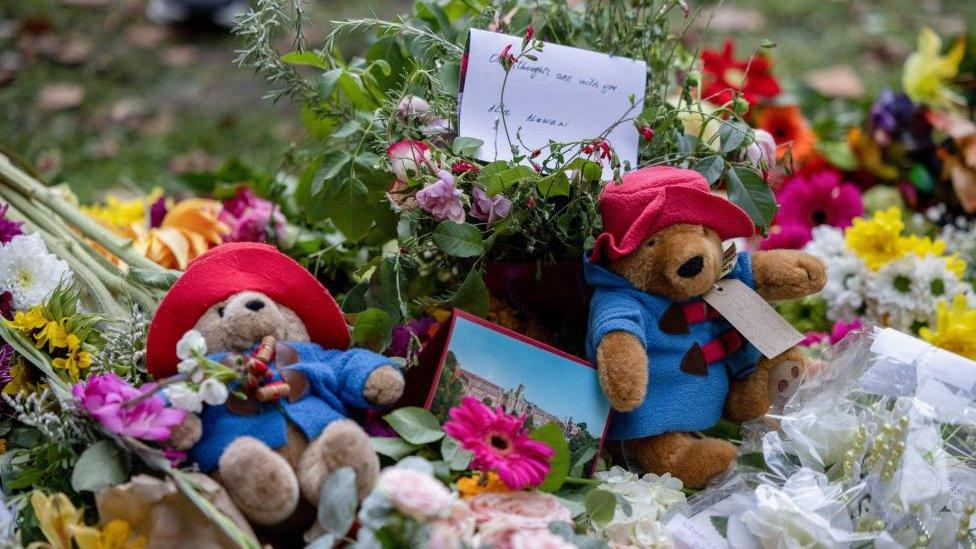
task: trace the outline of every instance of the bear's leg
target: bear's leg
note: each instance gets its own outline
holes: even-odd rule
[[[629,462],[635,464],[644,472],[650,472],[660,475],[668,473],[682,481],[685,487],[697,489],[705,486],[710,479],[728,470],[737,453],[736,447],[727,441],[711,438],[698,438],[689,433],[672,432],[645,438],[632,440],[624,442],[624,451]]]
[[[724,417],[736,423],[741,423],[752,420],[765,414],[769,411],[774,395],[779,392],[780,388],[770,386],[770,373],[779,365],[788,362],[794,362],[797,369],[795,379],[799,377],[805,369],[807,360],[800,350],[795,347],[771,359],[763,357],[758,363],[753,373],[745,379],[732,381],[724,406]]]
[[[295,510],[299,501],[299,488],[298,481],[292,468],[284,458],[262,442],[252,437],[245,436],[237,439],[226,448],[219,461],[217,473],[221,482],[234,502],[243,514],[254,524],[265,526],[278,524],[290,516]]]
[[[358,494],[361,499],[371,490],[379,473],[379,460],[371,445],[369,437],[361,427],[352,420],[344,419],[331,422],[309,446],[302,456],[297,470],[302,494],[309,503],[317,504],[323,483],[332,472],[344,466],[349,466],[355,471]]]

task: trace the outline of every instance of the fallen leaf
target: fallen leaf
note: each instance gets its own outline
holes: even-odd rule
[[[94,45],[92,41],[82,37],[72,37],[66,43],[62,44],[58,51],[51,57],[55,60],[63,64],[70,65],[76,65],[81,64],[88,60],[94,51]]]
[[[823,96],[833,98],[856,98],[865,95],[865,87],[861,79],[848,65],[838,65],[818,70],[808,71],[804,78],[808,85]]]
[[[161,57],[162,62],[169,67],[180,68],[186,67],[192,64],[198,60],[199,54],[197,48],[187,45],[178,45],[167,48],[162,52]]]
[[[145,117],[146,113],[146,107],[143,101],[137,98],[126,98],[115,102],[111,106],[109,112],[109,119],[112,123],[119,124],[127,124]]]
[[[216,169],[218,164],[216,159],[210,155],[198,149],[195,149],[171,158],[168,164],[169,170],[177,174],[200,172]]]
[[[134,46],[144,48],[153,48],[159,45],[166,37],[168,33],[165,28],[157,25],[147,24],[137,24],[131,26],[126,33],[127,40]]]
[[[74,108],[82,104],[85,97],[85,90],[82,86],[72,83],[57,83],[44,86],[40,91],[38,99],[38,106],[41,110],[52,111],[62,110]]]

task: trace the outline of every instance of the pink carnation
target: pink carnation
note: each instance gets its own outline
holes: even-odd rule
[[[830,338],[830,343],[833,344],[837,343],[850,333],[864,328],[859,318],[850,322],[836,321],[832,327]]]
[[[286,229],[286,220],[284,216],[271,201],[260,198],[247,186],[238,189],[234,196],[223,203],[223,208],[219,215],[219,220],[230,228],[230,232],[225,238],[225,242],[261,242],[266,240],[269,225],[274,222],[274,229],[279,238],[283,235]]]
[[[439,220],[450,220],[460,223],[464,221],[465,215],[463,204],[461,200],[462,192],[456,188],[454,177],[445,170],[439,170],[437,181],[425,187],[416,194],[416,200],[419,206]]]
[[[114,373],[107,373],[89,377],[86,382],[75,384],[72,390],[74,398],[90,415],[107,429],[115,434],[146,440],[160,441],[168,439],[172,428],[180,424],[187,414],[184,410],[167,407],[165,401],[157,394],[126,407],[126,402],[153,390],[154,384],[148,384],[136,389]]]
[[[443,431],[460,442],[462,446],[474,454],[470,467],[483,471],[496,471],[501,479],[509,488],[516,490],[540,484],[550,470],[553,451],[549,446],[530,438],[523,425],[524,419],[505,414],[500,407],[494,410],[472,397],[468,396],[463,398],[460,405],[449,410],[450,420],[445,423]]]
[[[502,194],[498,194],[493,197],[489,197],[484,189],[479,186],[474,186],[472,192],[471,216],[476,219],[486,221],[490,224],[506,217],[509,213],[512,206],[512,202]]]

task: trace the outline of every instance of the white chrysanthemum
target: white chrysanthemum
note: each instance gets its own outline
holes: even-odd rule
[[[590,524],[590,534],[608,542],[613,546],[658,548],[671,547],[671,541],[662,522],[672,507],[685,504],[686,500],[681,481],[666,474],[662,477],[649,473],[642,478],[615,465],[610,471],[597,473],[596,478],[602,481],[599,488],[610,492],[617,496],[618,504],[611,521],[604,525]]]
[[[866,299],[869,315],[885,325],[903,331],[909,331],[918,318],[918,314],[923,308],[923,302],[915,290],[916,282],[915,268],[920,259],[916,256],[911,255],[885,264],[866,284]]]
[[[820,225],[812,229],[812,240],[805,246],[804,251],[825,260],[829,258],[845,255],[847,251],[844,238],[844,233],[842,229],[828,225]]]
[[[823,257],[826,266],[827,282],[821,293],[821,297],[826,301],[828,306],[827,317],[831,320],[837,320],[850,321],[857,317],[860,310],[864,304],[865,283],[868,277],[868,271],[863,261],[855,255],[848,253]]]
[[[957,295],[963,294],[971,298],[973,294],[972,286],[961,280],[951,271],[946,268],[946,258],[931,254],[927,254],[924,258],[917,258],[913,261],[914,273],[912,290],[918,299],[919,307],[916,316],[918,321],[928,323],[933,322],[937,309],[937,303],[942,300],[952,301]]]
[[[44,303],[61,282],[69,283],[72,275],[67,263],[49,252],[41,236],[37,233],[28,235],[18,235],[0,248],[0,292],[11,292],[14,308],[22,310]]]

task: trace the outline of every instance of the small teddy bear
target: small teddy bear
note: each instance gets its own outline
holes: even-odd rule
[[[236,505],[252,524],[260,526],[293,526],[312,514],[300,498],[315,506],[325,479],[335,470],[346,465],[354,468],[360,497],[369,492],[379,472],[379,461],[364,430],[348,417],[352,409],[372,409],[391,404],[399,398],[405,385],[401,372],[387,357],[362,349],[343,350],[349,346],[349,332],[341,311],[327,290],[297,262],[266,244],[235,243],[220,245],[193,261],[163,299],[151,323],[147,339],[147,367],[157,379],[177,374],[176,344],[187,331],[196,330],[204,336],[211,359],[229,364],[236,353],[248,353],[259,341],[276,341],[268,366],[269,381],[284,394],[276,400],[263,401],[251,395],[245,401],[231,395],[225,404],[205,407],[200,415],[188,414],[186,422],[175,429],[170,442],[175,448],[189,450],[188,458],[223,484]]]
[[[604,227],[584,267],[586,280],[595,290],[591,301],[587,347],[588,356],[597,364],[601,386],[615,409],[608,439],[622,442],[621,449],[628,464],[657,474],[670,473],[692,488],[701,488],[713,477],[727,470],[736,456],[736,447],[727,441],[697,436],[693,433],[714,426],[722,416],[740,423],[766,414],[771,402],[770,372],[778,368],[800,375],[806,360],[795,347],[772,359],[766,358],[701,298],[723,276],[723,240],[754,235],[754,224],[742,209],[720,196],[712,195],[704,178],[695,171],[668,167],[650,167],[628,173],[620,184],[607,183],[599,201]],[[767,301],[798,298],[820,291],[826,282],[825,267],[816,257],[791,249],[738,254],[726,278],[739,279]]]

